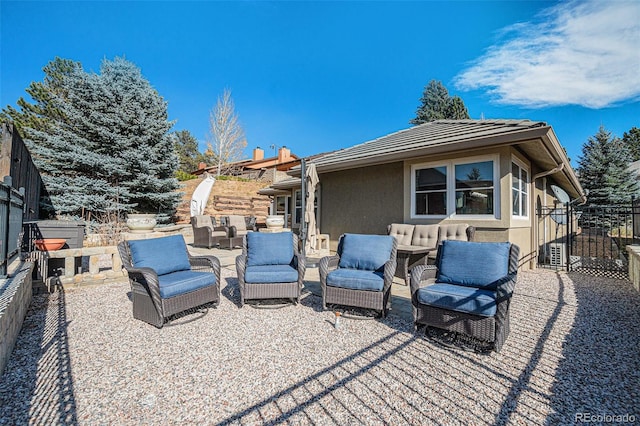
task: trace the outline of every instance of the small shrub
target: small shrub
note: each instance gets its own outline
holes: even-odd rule
[[[195,179],[199,178],[198,177],[198,176],[179,170],[175,172],[175,177],[180,181],[185,181]]]

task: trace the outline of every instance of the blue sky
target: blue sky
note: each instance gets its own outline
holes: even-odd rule
[[[273,156],[270,145],[287,146],[300,157],[347,147],[409,127],[424,88],[433,79],[440,80],[452,94],[462,97],[472,118],[504,118],[541,120],[551,124],[575,166],[583,143],[602,126],[619,137],[633,126],[640,127],[640,1],[614,1],[548,2],[544,1],[356,2],[328,1],[324,2],[94,1],[0,1],[0,106],[14,105],[31,82],[43,80],[42,68],[56,56],[81,62],[86,70],[99,71],[101,60],[122,56],[134,63],[168,103],[170,119],[177,120],[174,130],[190,130],[203,146],[208,136],[208,115],[225,88],[230,88],[238,116],[247,136],[247,158],[257,145]]]

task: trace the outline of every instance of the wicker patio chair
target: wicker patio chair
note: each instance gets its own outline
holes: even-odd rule
[[[252,216],[249,217],[240,215],[230,215],[221,217],[221,225],[227,228],[228,237],[242,237],[251,231],[257,231],[256,218]]]
[[[266,299],[291,299],[296,305],[299,300],[306,268],[305,258],[299,254],[299,247],[298,236],[290,232],[272,233],[249,232],[243,239],[242,254],[236,257],[236,266],[239,283],[240,295],[240,307],[244,306],[245,300]]]
[[[397,240],[392,236],[380,235],[343,234],[340,238],[338,246],[337,255],[324,257],[320,260],[320,277],[323,309],[327,309],[327,305],[331,304],[369,309],[380,311],[382,317],[386,317],[390,302],[390,291],[396,265]]]
[[[204,247],[211,248],[217,246],[220,242],[221,239],[228,237],[227,228],[220,226],[216,226],[215,218],[208,215],[199,215],[191,217],[191,222],[194,238],[193,247]]]
[[[493,345],[496,351],[500,351],[510,331],[509,308],[517,278],[519,251],[519,246],[510,243],[470,242],[448,240],[443,242],[438,251],[436,265],[422,265],[415,268],[411,275],[411,288],[414,323],[416,327],[424,325],[463,334]]]
[[[176,235],[153,239],[124,241],[117,246],[124,267],[128,274],[132,292],[133,314],[135,318],[161,328],[172,315],[194,308],[209,304],[217,307],[220,301],[220,262],[215,256],[190,256],[182,235]]]

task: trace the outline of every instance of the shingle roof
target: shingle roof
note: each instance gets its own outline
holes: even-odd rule
[[[417,155],[456,150],[456,145],[475,146],[488,146],[502,144],[512,144],[523,140],[532,138],[532,132],[538,137],[549,129],[546,123],[538,121],[522,120],[438,120],[409,128],[360,144],[341,150],[313,161],[316,165],[319,171],[328,171],[398,160]]]

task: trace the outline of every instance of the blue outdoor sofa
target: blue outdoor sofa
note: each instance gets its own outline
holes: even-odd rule
[[[220,301],[220,262],[215,256],[191,256],[181,235],[150,239],[124,241],[117,246],[131,285],[134,317],[160,328],[175,314],[204,305],[212,305],[216,308]]]
[[[506,242],[471,242],[447,240],[439,247],[435,265],[420,265],[411,271],[411,288],[414,322],[416,327],[423,325],[464,334],[487,343],[499,352],[503,345],[510,331],[509,308],[517,277],[519,253],[519,246]]]

